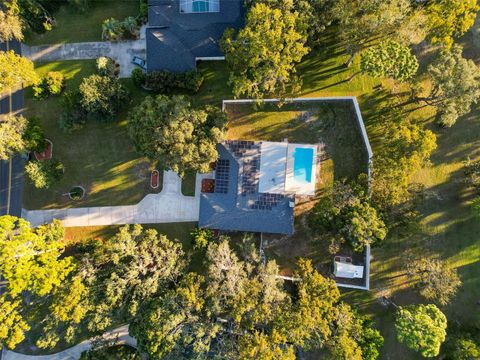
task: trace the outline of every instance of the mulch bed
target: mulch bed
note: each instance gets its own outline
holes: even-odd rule
[[[46,150],[40,153],[34,152],[34,155],[37,161],[43,161],[51,159],[53,155],[53,144],[50,140],[46,139],[47,143],[48,141],[48,146]]]
[[[203,179],[201,185],[201,192],[204,193],[213,193],[214,191],[215,184],[215,180],[213,179]]]
[[[150,182],[150,186],[155,189],[159,187],[159,172],[158,170],[154,170],[153,172],[152,170]]]

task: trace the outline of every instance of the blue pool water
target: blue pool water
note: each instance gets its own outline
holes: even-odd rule
[[[312,179],[312,165],[313,161],[314,149],[310,148],[304,148],[296,147],[293,153],[294,161],[294,178],[296,182],[303,183],[311,183]]]

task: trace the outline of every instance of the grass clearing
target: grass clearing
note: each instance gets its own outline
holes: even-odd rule
[[[127,107],[118,117],[118,121],[112,122],[88,121],[85,127],[71,133],[66,133],[59,128],[58,121],[62,110],[61,97],[52,97],[41,101],[34,99],[31,89],[26,91],[25,103],[26,107],[25,116],[37,116],[45,130],[46,137],[53,142],[53,158],[62,161],[65,166],[65,174],[62,180],[48,189],[36,189],[26,180],[23,199],[25,208],[32,209],[134,204],[138,202],[148,193],[159,192],[161,188],[154,190],[150,188],[150,173],[155,166],[136,152],[128,136],[126,127]],[[67,79],[66,90],[77,89],[82,79],[95,72],[95,60],[89,61],[69,61],[38,64],[37,69],[41,75],[51,71],[61,71]],[[82,185],[87,191],[85,199],[73,202],[64,195],[73,186]],[[134,87],[130,80],[124,80],[132,95],[129,107],[135,106],[146,94]]]
[[[121,20],[129,16],[137,16],[139,11],[139,0],[118,0],[114,1],[108,0],[96,0],[90,2],[90,6],[86,13],[84,14],[75,10],[72,6],[66,5],[61,6],[59,10],[53,14],[56,20],[56,25],[53,29],[42,34],[38,34],[27,32],[25,38],[26,45],[34,45],[81,42],[102,41],[102,23],[107,19],[112,17]]]
[[[183,195],[188,196],[193,196],[195,195],[196,181],[196,173],[192,172],[187,172],[182,179],[182,185],[181,190]]]

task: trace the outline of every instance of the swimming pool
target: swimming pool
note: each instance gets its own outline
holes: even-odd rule
[[[307,184],[312,182],[312,168],[314,152],[314,148],[308,148],[296,147],[293,153],[294,160],[293,173],[294,180],[299,183]]]

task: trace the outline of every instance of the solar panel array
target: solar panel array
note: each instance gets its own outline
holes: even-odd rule
[[[264,210],[272,210],[272,208],[277,206],[281,200],[282,200],[286,197],[285,196],[281,194],[261,193],[252,205],[249,206],[253,209]]]
[[[224,194],[228,193],[229,174],[230,164],[228,159],[219,159],[217,162],[216,166],[215,175],[215,193],[222,193]]]
[[[257,190],[258,180],[259,158],[255,158],[250,160],[245,160],[243,164],[242,179],[242,196],[246,196],[246,194],[254,194]]]

